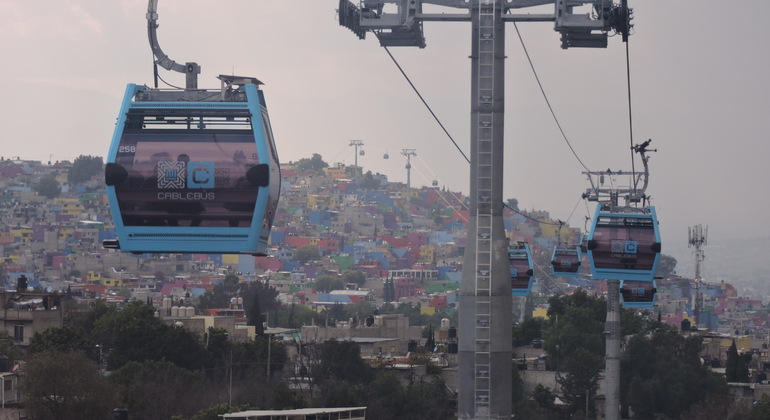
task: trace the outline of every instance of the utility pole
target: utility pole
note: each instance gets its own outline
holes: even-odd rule
[[[353,146],[355,151],[354,165],[358,168],[358,157],[359,153],[358,148],[363,146],[364,144],[362,140],[350,140],[349,146]],[[363,149],[361,152],[362,152],[363,155]]]
[[[701,289],[702,281],[700,270],[700,264],[705,260],[705,254],[701,247],[707,244],[708,225],[705,228],[699,224],[688,228],[688,247],[695,247],[694,255],[695,257],[695,287],[696,289],[694,306],[695,322],[695,326],[698,327],[700,323],[700,319],[703,307],[703,302]]]
[[[471,22],[470,185],[469,219],[459,297],[458,420],[510,419],[512,412],[511,396],[512,382],[512,293],[507,251],[507,239],[503,222],[503,186],[505,22],[555,22],[554,29],[561,33],[562,48],[579,47],[606,48],[608,31],[619,31],[619,20],[622,24],[625,40],[628,30],[628,9],[617,6],[608,0],[365,0],[358,6],[348,0],[340,0],[339,23],[364,40],[367,31],[372,31],[383,47],[409,46],[424,48],[423,22]],[[514,9],[554,4],[554,12],[550,14],[511,14]],[[465,9],[465,13],[423,13],[423,3]]]

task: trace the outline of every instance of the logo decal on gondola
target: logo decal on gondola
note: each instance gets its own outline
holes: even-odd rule
[[[195,188],[202,189],[214,188],[215,184],[215,166],[214,162],[192,161],[188,163],[187,169],[188,179],[187,187],[191,189]]]
[[[612,240],[611,245],[611,253],[616,254],[616,253],[629,254],[636,254],[638,251],[638,241],[614,240]]]
[[[187,173],[185,169],[185,162],[175,161],[160,161],[157,165],[157,174],[158,178],[157,185],[159,189],[181,189],[185,188]]]

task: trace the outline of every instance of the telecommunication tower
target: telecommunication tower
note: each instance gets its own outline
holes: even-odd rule
[[[407,214],[411,215],[411,167],[411,157],[416,156],[416,149],[402,149],[401,154],[406,157],[407,161],[405,168],[407,171],[406,196],[406,206]]]
[[[703,308],[703,300],[701,291],[702,279],[700,271],[700,264],[705,260],[705,254],[701,247],[707,244],[708,225],[705,228],[699,224],[688,228],[688,247],[695,247],[694,255],[695,259],[695,286],[696,290],[695,297],[695,323],[696,327],[699,326],[701,313]]]
[[[608,0],[363,0],[355,4],[349,0],[339,0],[339,23],[364,40],[367,31],[373,32],[383,47],[409,46],[425,48],[423,23],[427,21],[444,22],[471,22],[471,45],[470,200],[466,247],[459,296],[459,369],[458,418],[462,420],[473,419],[510,419],[512,412],[511,402],[512,340],[512,292],[507,253],[507,240],[503,222],[503,159],[505,27],[505,22],[554,22],[554,29],[561,33],[561,48],[580,47],[603,48],[607,46],[608,33],[612,31],[622,34],[625,42],[630,25],[630,10],[625,1],[619,6]],[[554,4],[553,13],[537,14],[512,14],[515,9]],[[464,9],[464,13],[423,13],[424,4]]]

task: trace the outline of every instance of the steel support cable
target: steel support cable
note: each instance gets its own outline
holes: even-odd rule
[[[632,108],[631,93],[630,61],[629,43],[626,39],[625,45],[626,65],[627,87],[628,110],[629,128],[629,135],[631,154],[631,158],[632,174],[635,173],[634,151],[633,130]],[[635,178],[633,186],[634,190],[634,195],[636,192],[637,182]]]
[[[442,129],[468,163],[470,163],[470,159],[465,154],[444,126],[415,86],[393,55],[392,55],[387,47],[383,47],[393,62],[425,106]],[[535,75],[537,82],[554,119],[563,137],[572,151],[574,155],[583,168],[590,172],[577,155],[567,138],[558,121],[538,77],[520,34],[519,38],[531,67]],[[514,209],[503,202],[503,206],[508,208],[516,213],[521,215],[530,220],[551,225],[558,225],[558,223],[541,221],[520,212]],[[516,26],[517,34],[519,32]],[[574,208],[572,213],[574,213]]]
[[[591,172],[590,170],[583,162],[577,154],[567,137],[559,121],[543,87],[527,49],[524,43],[523,39],[516,23],[514,21],[514,27],[524,52],[534,76],[548,108],[564,140],[574,156],[580,164],[586,171]]]
[[[457,149],[469,164],[470,160],[467,156],[462,150],[454,139],[441,122],[428,104],[399,64],[387,47],[383,47],[391,59],[397,67],[406,80],[423,103],[444,132],[452,142]]]

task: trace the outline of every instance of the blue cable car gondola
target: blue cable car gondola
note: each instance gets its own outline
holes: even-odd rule
[[[533,271],[533,266],[530,248],[528,244],[519,241],[517,244],[509,246],[508,251],[509,266],[511,279],[512,296],[529,296],[531,292]]]
[[[161,90],[130,84],[127,88],[108,155],[105,173],[108,197],[117,233],[117,241],[105,241],[105,246],[135,253],[264,253],[278,202],[280,186],[280,169],[265,101],[257,79],[232,76],[220,76],[223,86],[221,90]]]
[[[579,247],[565,248],[567,247],[555,247],[552,255],[551,264],[553,275],[557,277],[575,277],[579,276],[581,264],[581,255]]]
[[[624,307],[635,308],[651,308],[654,304],[656,296],[656,285],[655,281],[641,281],[623,280],[621,283],[620,294],[621,302]]]
[[[635,307],[652,307],[655,296],[655,286],[654,277],[660,259],[661,243],[657,217],[653,206],[644,208],[624,207],[609,209],[601,205],[597,206],[587,244],[587,250],[592,274],[595,279],[610,279],[621,280],[621,289],[626,291],[622,293],[626,307],[632,304]]]

